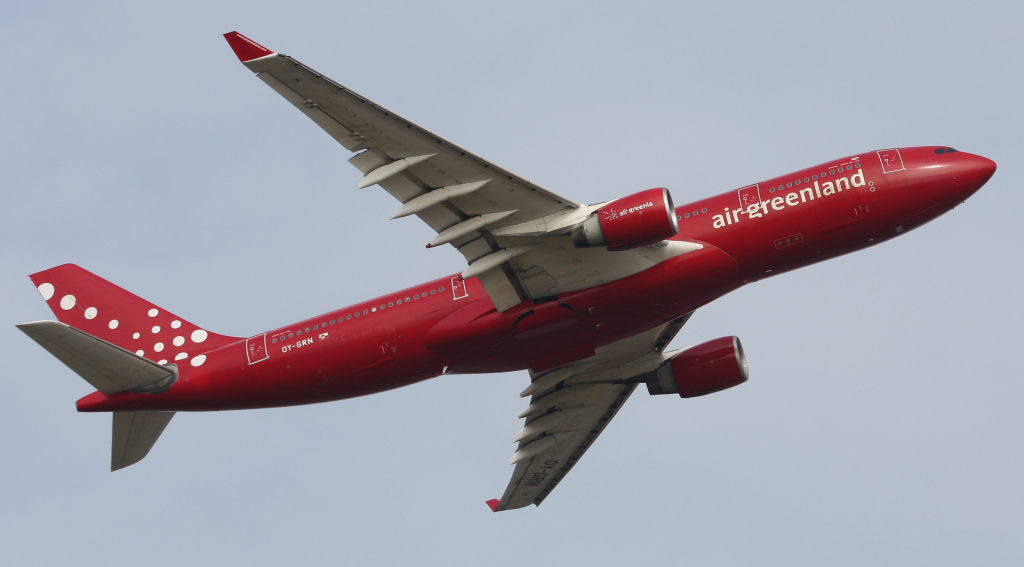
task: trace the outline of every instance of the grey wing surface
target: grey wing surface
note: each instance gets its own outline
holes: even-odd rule
[[[597,350],[595,357],[538,375],[531,374],[532,383],[522,394],[531,396],[531,405],[519,416],[526,419],[525,428],[512,439],[520,444],[509,462],[515,466],[510,483],[501,499],[489,502],[495,512],[541,504],[585,453],[619,410],[641,381],[650,376],[668,360],[665,348],[691,316],[692,312],[659,327]]]
[[[378,185],[402,203],[391,218],[415,215],[439,234],[427,247],[451,244],[464,256],[468,264],[462,278],[477,277],[499,311],[504,311],[528,299],[544,298],[620,279],[651,267],[664,260],[703,247],[697,243],[669,241],[633,250],[610,252],[602,248],[576,249],[568,232],[586,219],[600,205],[583,205],[540,186],[458,146],[358,94],[287,55],[271,52],[238,34],[227,34],[228,40],[251,71],[348,150],[357,153],[348,161],[365,175],[358,188]],[[236,42],[246,42],[258,48],[249,60],[236,48]]]

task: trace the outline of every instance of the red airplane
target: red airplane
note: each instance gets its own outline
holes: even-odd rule
[[[175,412],[267,408],[334,401],[389,390],[445,374],[528,371],[531,381],[521,395],[531,397],[510,463],[516,466],[503,497],[487,503],[496,511],[539,505],[577,462],[641,382],[652,395],[703,396],[747,381],[747,361],[737,337],[722,337],[677,352],[664,350],[696,309],[748,283],[881,243],[918,227],[952,209],[982,187],[997,170],[994,161],[944,146],[898,148],[858,153],[677,207],[665,188],[649,189],[607,203],[584,205],[540,187],[465,150],[366,99],[295,60],[233,32],[225,37],[242,63],[353,154],[350,162],[365,175],[357,188],[379,186],[402,203],[391,219],[416,215],[438,233],[426,248],[450,244],[467,258],[467,270],[247,338],[214,334],[69,263],[30,276],[59,321],[25,323],[18,327],[99,390],[77,401],[79,412],[113,412],[112,471],[137,463],[147,454]]]

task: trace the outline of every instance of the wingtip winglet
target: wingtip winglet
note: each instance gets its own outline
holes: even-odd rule
[[[491,508],[492,512],[496,512],[497,508],[500,503],[500,499],[491,499],[486,502],[486,504]]]
[[[241,62],[245,62],[260,58],[274,53],[266,48],[236,31],[227,33],[223,35]]]

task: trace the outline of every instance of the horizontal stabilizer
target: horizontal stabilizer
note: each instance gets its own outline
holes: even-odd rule
[[[126,391],[155,393],[170,387],[176,381],[178,373],[176,364],[160,365],[63,323],[54,321],[39,321],[16,326],[101,392],[107,396]]]
[[[113,427],[111,461],[111,471],[115,471],[133,464],[141,460],[146,456],[175,414],[175,412],[143,411],[135,412],[113,412]]]

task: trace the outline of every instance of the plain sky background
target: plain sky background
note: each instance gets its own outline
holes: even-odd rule
[[[0,564],[9,565],[371,564],[376,565],[1019,565],[1024,563],[1024,385],[1018,360],[1024,327],[1022,214],[1024,7],[1020,2],[587,2],[265,2],[12,2],[0,3],[0,360]],[[221,35],[234,29],[296,58],[395,112],[552,190],[591,204],[663,185],[680,204],[852,153],[891,147],[941,144],[993,158],[1000,169],[985,188],[949,215],[884,245],[746,287],[698,311],[673,344],[674,349],[724,335],[740,335],[752,369],[748,384],[691,401],[639,391],[543,506],[492,515],[483,502],[506,489],[526,374],[442,377],[392,392],[317,406],[244,412],[178,414],[144,462],[110,474],[110,415],[76,413],[73,403],[92,389],[13,326],[53,317],[26,275],[71,261],[211,330],[243,337],[463,269],[463,258],[449,247],[424,250],[433,234],[414,218],[388,221],[397,204],[380,189],[354,190],[359,177],[342,148],[240,65]]]

